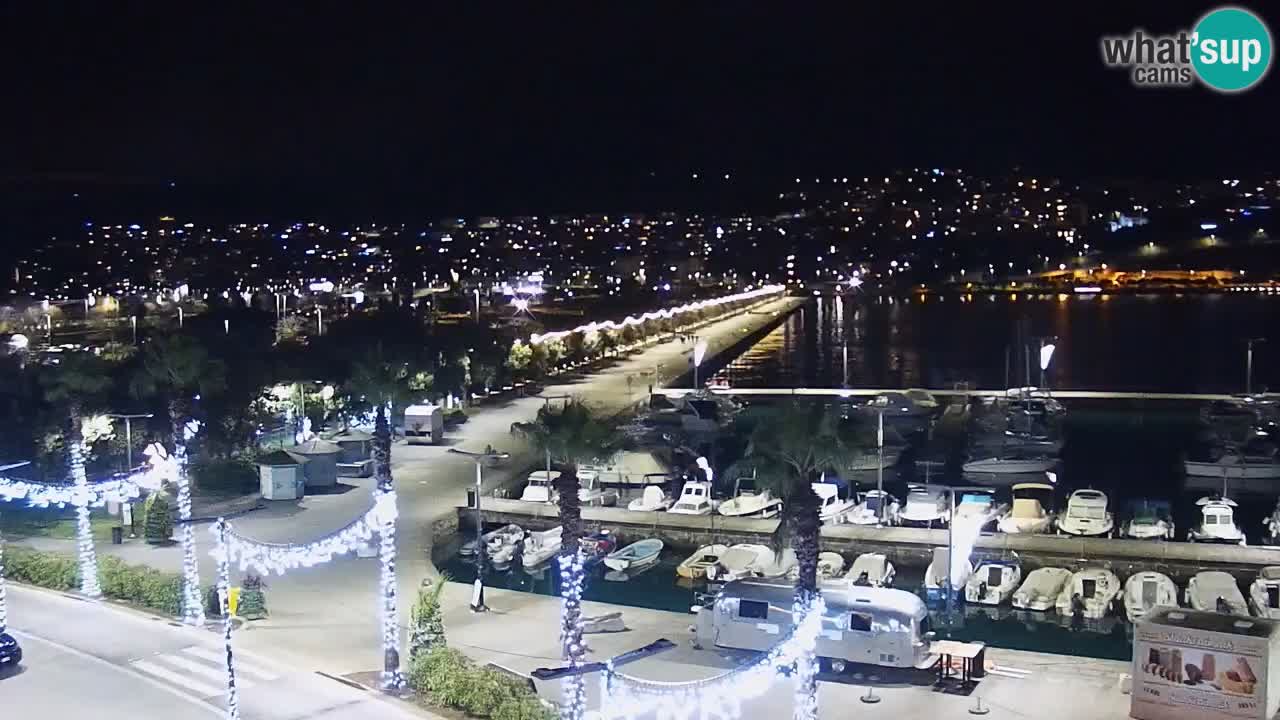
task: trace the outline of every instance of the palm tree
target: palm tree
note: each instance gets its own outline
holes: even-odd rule
[[[203,396],[226,388],[225,365],[219,360],[211,358],[205,346],[190,336],[174,335],[151,341],[144,348],[141,366],[131,381],[131,393],[140,399],[159,395],[165,398],[168,418],[167,430],[170,437],[169,452],[177,460],[178,476],[175,480],[178,490],[179,532],[183,554],[183,621],[198,626],[204,625],[204,610],[200,595],[198,563],[193,529],[191,525],[191,492],[187,461],[184,402],[196,390]]]
[[[797,558],[798,574],[795,582],[794,603],[798,614],[806,613],[818,595],[817,569],[820,535],[820,502],[810,485],[823,470],[837,470],[846,465],[847,443],[840,418],[821,402],[805,406],[793,405],[779,412],[760,417],[752,431],[746,451],[746,460],[760,472],[762,484],[784,499],[783,516],[778,528],[778,536],[788,536]],[[797,682],[806,701],[797,705],[794,716],[798,720],[811,720],[816,714],[816,660],[808,656],[797,669]]]
[[[77,521],[77,540],[82,592],[88,597],[99,598],[101,593],[86,490],[88,481],[84,465],[82,428],[83,412],[86,407],[95,407],[112,383],[106,362],[91,353],[78,352],[63,356],[53,372],[40,376],[46,399],[50,402],[65,408],[68,423],[64,435],[69,471],[72,481],[86,499],[76,503]]]
[[[554,482],[561,526],[561,552],[558,560],[561,573],[562,616],[561,637],[563,657],[573,665],[581,664],[585,657],[581,620],[581,599],[584,577],[581,547],[582,530],[577,464],[600,457],[607,451],[614,438],[614,430],[581,401],[573,400],[558,409],[546,404],[532,423],[513,423],[512,432],[523,437],[546,459],[548,470],[554,465],[561,473]],[[576,719],[581,716],[585,699],[585,687],[580,676],[574,676],[565,682],[564,717]]]
[[[378,344],[354,363],[351,377],[344,387],[345,394],[356,404],[371,405],[375,414],[375,427],[373,449],[373,470],[378,496],[394,492],[394,481],[391,469],[391,434],[387,406],[405,400],[410,375],[407,363],[395,361],[385,352],[382,343]],[[382,628],[384,652],[383,686],[389,688],[397,688],[404,684],[400,669],[400,636],[395,566],[396,550],[394,537],[395,525],[393,520],[381,529],[379,541],[381,569],[380,579],[383,598]]]

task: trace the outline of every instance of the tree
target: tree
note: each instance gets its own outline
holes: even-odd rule
[[[148,544],[164,544],[171,541],[173,524],[170,505],[164,492],[157,490],[150,494],[144,504],[144,538]]]
[[[529,367],[533,359],[533,351],[531,346],[517,339],[510,348],[506,362],[507,366],[515,373],[521,373]]]
[[[83,440],[81,432],[84,409],[98,407],[111,382],[109,369],[104,361],[89,352],[77,352],[63,356],[52,372],[41,377],[47,400],[65,409],[67,424],[64,431],[64,443],[67,456],[67,463],[72,482],[87,495],[88,480],[84,465]],[[93,599],[101,596],[96,557],[87,501],[76,504],[78,554],[82,592]]]
[[[440,596],[445,586],[446,578],[442,576],[435,579],[424,579],[418,593],[417,599],[411,613],[410,658],[411,663],[437,647],[446,646],[445,631],[441,611]]]
[[[477,362],[472,365],[471,373],[473,381],[482,385],[487,394],[498,377],[498,369],[495,365],[485,362]]]
[[[265,600],[264,588],[265,584],[260,576],[251,572],[246,575],[242,583],[236,615],[247,620],[257,620],[267,617],[268,613]]]

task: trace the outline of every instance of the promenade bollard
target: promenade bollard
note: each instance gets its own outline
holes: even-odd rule
[[[868,687],[866,693],[860,697],[861,702],[868,704],[880,703],[881,699],[878,695],[876,695],[873,687]]]
[[[976,715],[985,715],[990,712],[990,708],[982,704],[980,696],[975,696],[975,704],[968,710],[969,714]]]

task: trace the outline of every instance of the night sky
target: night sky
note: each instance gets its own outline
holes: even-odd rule
[[[797,175],[870,173],[894,167],[947,165],[995,172],[1016,164],[1037,172],[1163,177],[1274,168],[1280,89],[1274,70],[1253,92],[1225,97],[1203,89],[1134,89],[1124,72],[1102,67],[1097,38],[1143,28],[1158,33],[1188,27],[1212,4],[1031,2],[1013,4],[859,3],[847,12],[799,12],[786,3],[692,3],[526,4],[519,10],[486,3],[474,12],[358,12],[348,3],[261,3],[212,13],[157,13],[158,3],[8,6],[4,11],[6,70],[0,175],[9,189],[45,185],[196,189],[211,205],[233,197],[259,208],[406,207],[464,212],[572,209],[651,200],[674,204],[701,193],[747,197]],[[727,172],[734,185],[710,187]],[[702,173],[701,187],[689,187],[694,171]]]

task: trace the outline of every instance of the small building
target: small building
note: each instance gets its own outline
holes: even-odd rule
[[[315,438],[284,451],[303,462],[302,470],[307,488],[327,488],[337,486],[337,465],[342,448],[334,443]]]
[[[300,460],[281,450],[277,450],[260,457],[258,461],[260,480],[260,491],[264,500],[295,500],[304,496],[304,483],[303,466],[306,460]]]
[[[406,408],[404,418],[404,433],[407,441],[411,443],[440,444],[443,440],[444,432],[444,416],[443,409],[439,406],[429,405],[414,405]]]
[[[372,474],[372,462],[373,436],[366,432],[358,430],[349,430],[330,439],[341,448],[337,469],[337,475],[344,477],[367,477]]]

